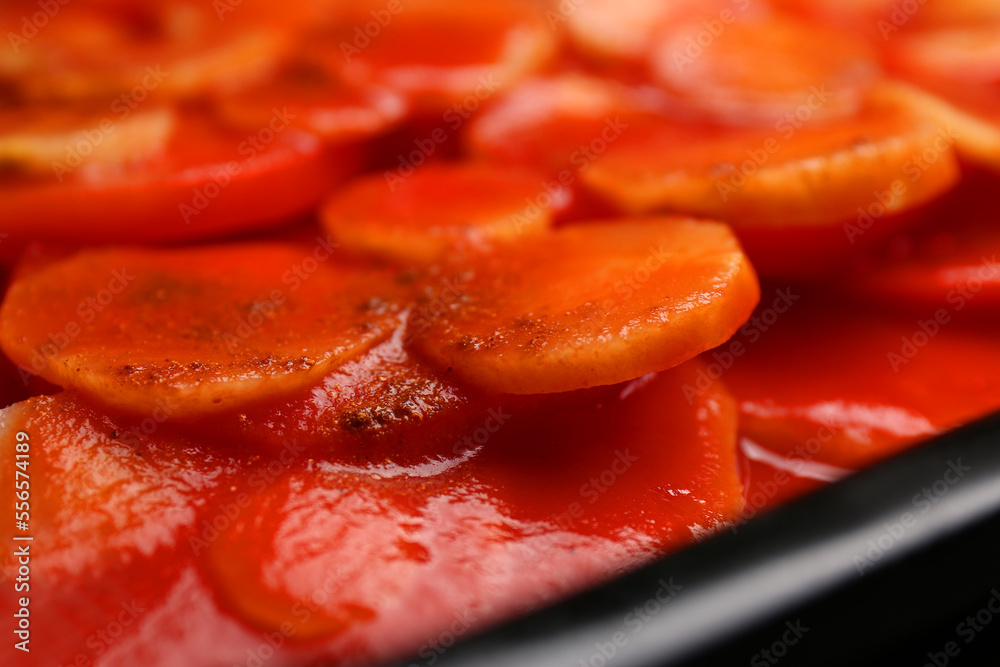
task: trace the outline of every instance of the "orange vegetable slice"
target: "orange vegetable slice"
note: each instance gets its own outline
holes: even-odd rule
[[[359,140],[379,134],[403,118],[408,110],[408,103],[402,96],[384,88],[350,86],[331,77],[321,68],[302,64],[287,67],[272,81],[264,85],[220,96],[217,101],[218,112],[223,120],[237,127],[254,130],[267,126],[276,109],[283,109],[293,125],[332,142]]]
[[[57,147],[63,151],[58,162],[45,165],[48,173],[32,173],[12,168],[0,182],[0,208],[4,213],[5,232],[15,241],[45,240],[59,243],[152,242],[212,237],[279,224],[309,212],[329,191],[330,187],[357,169],[359,158],[350,147],[328,148],[315,136],[290,127],[288,114],[277,107],[269,122],[253,131],[235,131],[189,113],[181,113],[162,151],[124,165],[92,163],[92,151],[124,130],[115,125],[118,115],[110,115],[84,129],[82,141]],[[29,105],[22,113],[35,113]]]
[[[671,367],[726,340],[743,322],[755,305],[759,291],[755,274],[728,227],[723,224],[682,219],[614,220],[567,228],[480,256],[472,262],[457,261],[429,279],[422,298],[426,301],[446,288],[457,293],[456,298],[438,298],[442,307],[422,309],[409,321],[415,342],[430,359],[465,382],[493,391],[523,394],[557,392],[619,382]]]
[[[851,115],[862,107],[865,89],[879,75],[874,54],[865,42],[848,33],[774,14],[746,16],[732,8],[724,20],[723,16],[672,22],[659,36],[650,62],[659,81],[668,88],[721,121],[734,125],[756,124],[773,125],[775,120],[807,108],[814,117],[836,118]]]
[[[555,51],[555,38],[536,4],[519,0],[486,0],[473,6],[441,0],[429,0],[413,6],[366,1],[353,6],[333,31],[323,36],[327,65],[350,82],[379,85],[411,95],[420,103],[436,104],[444,100],[479,104],[501,87],[508,86],[543,66]],[[452,114],[462,114],[462,108],[456,108]]]
[[[995,170],[1000,169],[1000,114],[997,110],[1000,105],[1000,50],[996,46],[1000,31],[1000,22],[994,21],[946,29],[911,31],[894,37],[887,48],[886,57],[890,70],[906,82],[887,82],[878,88],[878,95],[897,104],[906,104],[940,124],[955,127],[957,149],[964,158]]]
[[[219,17],[216,6],[198,6],[185,2],[158,2],[124,8],[69,6],[59,6],[57,20],[52,18],[27,39],[21,12],[15,12],[12,55],[0,60],[0,79],[9,85],[15,100],[67,100],[102,99],[107,104],[136,105],[151,97],[161,98],[194,97],[211,91],[235,90],[272,75],[292,44],[291,35],[284,26],[254,22],[252,14]]]
[[[235,440],[253,445],[266,454],[283,450],[289,442],[313,455],[332,456],[344,464],[372,468],[419,464],[457,456],[479,445],[490,431],[480,429],[485,422],[496,423],[497,415],[520,404],[515,397],[487,397],[456,384],[408,351],[401,330],[390,339],[338,367],[319,383],[285,399],[245,407],[237,412],[197,422],[198,434],[212,433],[218,441]]]
[[[0,109],[0,165],[21,171],[51,176],[66,159],[71,147],[86,146],[86,161],[88,165],[118,166],[148,159],[161,154],[176,125],[176,115],[172,109],[164,107],[139,111],[113,123],[107,115],[61,109],[23,107],[10,110]]]
[[[633,131],[638,125],[657,121],[664,102],[661,95],[652,89],[630,87],[611,80],[574,73],[544,78],[534,78],[516,86],[469,121],[465,139],[470,152],[498,160],[565,171],[565,182],[576,181],[575,171],[582,171],[624,133]]]
[[[329,248],[272,244],[239,244],[168,250],[116,249],[85,251],[21,277],[12,284],[0,312],[0,342],[10,358],[24,368],[62,386],[75,388],[99,402],[144,414],[166,409],[175,418],[220,411],[264,398],[284,395],[318,382],[330,369],[389,336],[398,324],[398,289],[388,274],[331,260]]]
[[[574,7],[572,12],[558,13],[552,10],[558,24],[565,24],[574,42],[581,51],[600,60],[620,60],[638,62],[646,58],[651,48],[656,42],[657,32],[666,21],[679,15],[682,9],[689,9],[693,3],[683,0],[634,0],[625,4],[614,0],[589,0]]]
[[[259,631],[271,632],[290,621],[297,630],[292,641],[321,646],[327,661],[369,663],[400,657],[443,631],[466,633],[600,580],[713,531],[738,516],[743,506],[742,487],[735,467],[735,405],[720,384],[691,406],[683,394],[683,385],[694,381],[700,364],[692,363],[631,383],[545,399],[536,410],[514,411],[474,457],[440,464],[434,471],[408,467],[388,476],[384,470],[348,470],[334,461],[313,461],[308,471],[295,469],[252,496],[252,506],[205,551],[205,564],[223,605]]]
[[[898,36],[892,41],[889,53],[895,67],[927,76],[969,84],[1000,84],[1000,21],[944,29],[913,31]]]
[[[959,172],[954,150],[954,130],[946,126],[940,127],[901,107],[875,102],[858,116],[819,124],[782,125],[774,132],[664,123],[653,130],[626,134],[582,175],[587,185],[633,212],[661,209],[726,220],[737,228],[787,228],[799,226],[834,226],[852,222],[871,206],[882,205],[881,215],[906,211],[940,195],[957,181]]]
[[[423,167],[407,177],[373,175],[361,178],[338,190],[320,209],[324,227],[348,249],[382,255],[395,260],[424,263],[436,261],[458,246],[469,245],[478,246],[509,242],[544,233],[550,226],[553,213],[566,208],[571,200],[571,192],[557,182],[549,183],[544,174],[521,168],[475,163],[456,163]]]

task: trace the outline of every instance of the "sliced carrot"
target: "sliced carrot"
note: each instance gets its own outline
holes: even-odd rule
[[[646,58],[663,24],[694,3],[684,1],[640,0],[624,3],[613,0],[590,0],[573,7],[573,12],[557,13],[553,10],[557,24],[565,24],[574,42],[581,51],[600,60],[621,60],[638,62]]]
[[[826,123],[780,125],[775,132],[665,123],[653,130],[626,134],[582,175],[587,184],[633,212],[662,209],[722,219],[739,228],[787,228],[801,226],[835,226],[850,222],[875,203],[883,207],[882,214],[904,212],[941,194],[956,182],[959,174],[953,148],[955,134],[947,127],[938,127],[906,109],[875,102],[859,116]]]
[[[796,292],[794,302],[783,313],[765,308],[751,319],[745,338],[736,337],[743,352],[721,376],[741,405],[741,431],[758,444],[776,454],[854,469],[871,464],[930,436],[1000,408],[1000,354],[995,341],[995,325],[983,326],[967,318],[968,311],[949,304],[909,314],[887,314],[880,306],[862,307],[856,299],[849,301],[818,292]],[[719,355],[731,352],[724,346]]]
[[[488,397],[455,384],[409,352],[400,331],[397,335],[338,367],[319,383],[285,399],[246,407],[236,412],[197,422],[198,434],[209,434],[221,441],[235,440],[253,445],[266,454],[284,449],[290,442],[313,455],[335,458],[346,465],[392,469],[401,465],[414,465],[458,456],[482,444],[489,432],[481,429],[486,421],[496,424],[496,414],[524,402],[512,397]]]
[[[398,289],[388,274],[335,261],[328,249],[276,244],[248,244],[169,250],[115,249],[86,251],[22,277],[11,285],[1,311],[0,341],[11,358],[22,367],[60,385],[77,389],[101,403],[146,414],[165,409],[174,418],[220,411],[260,399],[288,394],[319,381],[329,370],[390,335],[398,323]]]
[[[996,46],[1000,31],[1000,20],[945,29],[941,28],[913,31],[893,36],[886,49],[886,58],[890,71],[906,82],[887,82],[878,88],[877,94],[896,103],[910,105],[939,124],[952,126],[955,130],[957,147],[962,157],[995,170],[1000,169],[1000,72],[1000,50]]]
[[[164,107],[141,110],[114,123],[105,114],[60,108],[22,107],[8,110],[0,109],[0,164],[9,169],[52,176],[57,164],[67,160],[67,153],[77,146],[87,146],[85,159],[89,165],[120,166],[157,157],[161,154],[176,125],[176,115],[172,109]]]
[[[63,146],[60,161],[47,165],[50,171],[45,175],[6,170],[0,181],[0,208],[4,213],[4,231],[15,240],[47,240],[57,242],[146,242],[210,237],[284,223],[290,218],[308,212],[339,181],[358,167],[359,157],[348,147],[329,152],[318,138],[290,127],[286,110],[276,107],[269,123],[251,132],[228,130],[215,123],[186,113],[181,115],[162,153],[126,166],[91,164],[89,157],[95,146],[112,138],[119,129],[120,114],[110,114],[84,132],[84,141]]]
[[[898,81],[886,82],[878,87],[876,96],[894,104],[904,104],[917,111],[931,122],[948,129],[959,156],[967,160],[995,170],[1000,170],[1000,114],[997,110],[1000,99],[1000,88],[985,86],[960,86],[953,83],[916,78],[917,84]]]
[[[483,255],[470,262],[457,261],[429,280],[422,299],[430,300],[447,286],[458,294],[452,298],[434,298],[442,307],[418,310],[409,323],[416,342],[428,357],[466,382],[492,391],[523,394],[556,392],[620,382],[675,365],[726,340],[743,322],[759,298],[756,276],[728,227],[722,224],[684,219],[614,220],[568,228]]]
[[[291,33],[282,25],[257,23],[250,12],[224,19],[211,4],[199,7],[188,2],[158,2],[119,8],[66,5],[29,38],[24,38],[22,24],[16,27],[13,55],[0,61],[0,80],[5,80],[16,98],[24,100],[67,100],[96,99],[134,104],[151,97],[165,98],[192,97],[219,90],[235,90],[271,75],[292,45]],[[14,13],[18,23],[23,14]]]
[[[7,584],[0,596],[0,610],[13,617],[16,598],[30,596],[30,650],[33,664],[70,664],[95,659],[114,645],[120,648],[142,635],[142,625],[159,615],[185,568],[190,576],[194,558],[188,546],[189,536],[195,533],[200,511],[218,487],[232,478],[233,461],[223,442],[214,448],[197,447],[189,440],[164,434],[161,413],[144,420],[104,414],[66,393],[19,403],[0,412],[0,436],[6,445],[0,449],[0,505],[9,519],[0,528],[0,573]],[[19,560],[10,556],[20,548],[27,551],[29,576],[18,575]],[[0,651],[10,665],[22,654],[9,642]],[[14,579],[20,576],[27,585],[15,593]],[[23,512],[24,528],[15,523],[16,511]],[[198,619],[201,611],[192,605],[186,608]],[[47,617],[54,622],[36,622]]]
[[[315,134],[329,141],[344,141],[362,139],[379,134],[403,118],[408,111],[408,104],[403,97],[385,88],[352,86],[331,77],[321,68],[302,64],[287,67],[272,81],[245,91],[221,95],[217,102],[219,114],[227,122],[237,127],[255,131],[267,125],[277,109],[284,109],[294,127],[298,127]]]
[[[551,181],[542,173],[521,168],[475,163],[456,163],[423,167],[405,178],[392,174],[387,177],[379,174],[361,178],[336,192],[321,208],[324,227],[348,249],[382,255],[397,260],[425,263],[437,260],[460,244],[477,246],[509,242],[544,233],[550,227],[552,214],[567,207],[571,200],[571,192],[556,181]]]
[[[376,84],[411,95],[420,103],[431,101],[433,107],[442,100],[477,106],[501,87],[508,86],[543,66],[555,50],[554,32],[544,21],[541,8],[531,2],[519,0],[488,0],[471,5],[440,0],[430,0],[409,6],[366,1],[353,5],[334,30],[323,36],[320,48],[326,49],[328,65],[350,82]]]
[[[776,15],[753,16],[737,15],[730,10],[728,23],[719,18],[672,22],[658,38],[658,44],[651,57],[651,64],[658,78],[665,86],[724,122],[737,125],[756,124],[771,126],[779,119],[806,106],[814,117],[834,118],[852,115],[863,105],[865,89],[878,75],[874,54],[865,42],[844,32]]]
[[[290,641],[322,646],[325,662],[379,662],[411,652],[443,630],[463,634],[605,578],[711,532],[738,516],[744,504],[735,462],[735,410],[730,396],[719,386],[691,405],[682,388],[695,380],[700,364],[692,363],[627,384],[547,398],[534,410],[510,413],[475,457],[433,469],[404,468],[391,475],[380,469],[348,470],[334,461],[312,461],[308,470],[296,469],[252,496],[252,506],[205,551],[205,563],[225,607],[260,631],[271,632],[288,622],[296,630]]]
[[[658,121],[663,103],[662,95],[651,89],[630,87],[612,80],[573,73],[545,78],[535,78],[518,85],[469,122],[466,138],[470,153],[514,163],[558,169],[585,170],[590,163],[625,132],[631,132],[641,125]]]
[[[954,81],[968,85],[985,84],[1000,85],[1000,22],[994,22],[944,29],[913,31],[895,37],[891,43],[889,52],[893,66],[898,69],[922,75]]]

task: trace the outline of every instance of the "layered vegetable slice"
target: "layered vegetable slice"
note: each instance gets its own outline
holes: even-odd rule
[[[332,29],[322,35],[321,43],[327,54],[327,65],[350,82],[383,85],[411,96],[420,105],[438,106],[445,102],[458,103],[456,114],[464,103],[477,106],[501,87],[510,85],[544,65],[554,52],[556,37],[543,20],[542,8],[533,3],[520,0],[490,0],[471,6],[440,0],[431,0],[413,6],[367,2],[352,4]]]
[[[131,637],[140,637],[142,625],[155,619],[185,569],[192,570],[194,556],[188,549],[188,537],[195,533],[198,515],[208,505],[215,489],[232,478],[236,468],[232,454],[222,445],[209,449],[197,447],[191,440],[164,433],[161,411],[146,419],[109,414],[93,409],[74,395],[64,393],[16,404],[0,412],[0,436],[7,445],[0,450],[0,503],[10,518],[0,529],[0,569],[4,582],[0,605],[8,619],[20,608],[19,598],[27,598],[30,658],[37,664],[79,664],[81,659],[94,662],[128,646]],[[11,640],[0,651],[11,663],[24,659]],[[189,607],[186,613],[199,618],[199,610]]]
[[[424,167],[405,178],[378,174],[359,179],[340,190],[323,205],[321,214],[324,227],[348,249],[375,254],[406,262],[428,263],[441,259],[450,251],[465,246],[481,247],[512,242],[544,233],[550,226],[553,213],[566,208],[572,199],[571,191],[557,182],[549,183],[544,174],[530,170],[479,163],[457,163]]]
[[[348,469],[334,461],[312,461],[308,470],[294,470],[254,496],[246,513],[207,548],[206,564],[224,605],[260,632],[285,628],[289,643],[321,640],[328,662],[378,661],[415,651],[430,638],[448,631],[458,636],[624,570],[708,533],[739,514],[744,500],[735,467],[733,403],[720,386],[691,406],[681,388],[696,378],[697,363],[626,384],[548,399],[535,410],[509,412],[474,457],[440,463],[436,469],[411,468],[392,473]]]
[[[228,13],[229,4],[200,5],[173,0],[123,6],[60,4],[47,10],[36,3],[23,3],[22,9],[5,5],[2,20],[10,50],[0,61],[0,81],[15,100],[69,100],[105,99],[127,105],[141,103],[148,97],[167,99],[196,97],[212,90],[235,90],[271,75],[293,45],[292,36],[281,23],[256,21],[259,15],[250,11]]]
[[[715,16],[699,12],[687,20],[670,21],[658,36],[651,57],[651,65],[659,81],[687,101],[727,124],[759,124],[770,126],[778,119],[808,110],[811,116],[833,118],[853,115],[863,106],[865,90],[879,74],[874,52],[865,42],[849,33],[767,12],[752,11],[747,6],[724,8]]]
[[[329,370],[391,335],[399,324],[400,290],[389,273],[332,259],[330,248],[274,244],[234,244],[170,250],[116,249],[83,251],[67,259],[24,273],[10,287],[0,315],[0,343],[11,358],[22,367],[62,386],[75,388],[102,403],[146,414],[159,409],[176,418],[233,408],[252,401],[290,393],[318,382]]]
[[[878,101],[857,116],[826,122],[780,121],[777,132],[702,125],[667,124],[625,135],[582,175],[588,186],[631,211],[662,210],[708,216],[732,223],[757,267],[766,275],[814,275],[831,267],[864,244],[881,238],[907,221],[902,215],[946,192],[959,178],[953,127],[927,121],[904,107]]]
[[[1000,19],[995,17],[988,21],[962,23],[951,27],[936,26],[923,29],[903,31],[886,44],[886,58],[890,71],[908,83],[894,82],[886,86],[882,94],[918,109],[929,117],[954,128],[958,150],[967,159],[995,170],[1000,169],[1000,114],[996,111],[1000,100],[1000,51],[997,47],[997,39],[1000,34]]]
[[[61,242],[151,242],[209,237],[279,224],[309,211],[334,185],[357,167],[358,157],[348,149],[329,152],[316,136],[292,128],[289,110],[275,106],[266,124],[251,131],[227,130],[212,121],[187,113],[178,115],[162,145],[150,152],[147,122],[136,130],[142,141],[124,141],[130,127],[153,112],[132,112],[126,107],[121,112],[101,115],[88,126],[54,117],[43,134],[7,133],[0,139],[8,148],[19,141],[23,155],[0,179],[0,207],[4,209],[5,231],[17,239],[43,239]],[[117,145],[114,163],[92,157],[105,150],[101,146]],[[37,107],[23,107],[17,114],[48,113]],[[29,169],[18,166],[26,162],[35,165]]]
[[[651,88],[628,86],[613,80],[579,73],[568,73],[553,76],[534,78],[519,84],[495,101],[469,122],[465,140],[472,154],[536,168],[543,165],[553,171],[566,170],[559,175],[564,184],[575,182],[582,171],[607,150],[608,145],[638,126],[659,121],[666,103],[661,93]]]
[[[780,227],[836,225],[852,220],[881,194],[888,198],[888,212],[897,212],[913,207],[940,194],[956,182],[958,175],[953,149],[954,139],[945,127],[938,127],[901,107],[875,103],[858,116],[834,122],[784,125],[776,132],[726,129],[716,126],[691,127],[683,124],[663,124],[652,130],[626,135],[584,173],[586,183],[633,211],[666,209],[716,217],[741,227]]]
[[[720,358],[712,375],[721,376],[740,402],[742,432],[757,444],[779,455],[856,469],[886,457],[932,435],[1000,408],[1000,384],[997,380],[1000,355],[994,336],[995,324],[978,322],[955,304],[909,314],[893,314],[821,293],[800,294],[784,312],[768,308],[753,316],[747,338],[734,340],[742,345],[737,359],[728,358],[731,370],[722,370]]]
[[[526,399],[508,396],[485,396],[453,382],[409,351],[403,330],[399,330],[392,338],[336,368],[317,384],[286,398],[256,405],[199,422],[192,427],[201,435],[210,434],[221,442],[235,437],[265,455],[285,450],[289,443],[308,454],[334,458],[346,465],[391,469],[459,456],[476,448],[490,432],[482,424],[496,425],[503,411],[523,404]]]
[[[718,223],[681,219],[641,219],[599,222],[563,228],[545,236],[524,240],[515,246],[452,262],[425,279],[421,304],[437,302],[438,308],[420,307],[409,322],[417,346],[442,369],[471,384],[490,391],[524,394],[556,392],[619,382],[671,367],[726,340],[746,319],[759,297],[756,275],[728,227]],[[446,289],[455,296],[443,298]]]
[[[266,127],[279,108],[289,120],[291,125],[316,135],[329,142],[355,141],[377,135],[400,121],[408,113],[409,103],[399,94],[384,88],[372,86],[353,86],[332,76],[326,69],[304,60],[287,64],[270,82],[243,91],[219,95],[216,102],[219,116],[233,126],[252,131]]]

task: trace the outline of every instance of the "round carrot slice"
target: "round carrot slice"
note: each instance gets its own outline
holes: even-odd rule
[[[109,105],[115,97],[126,103],[141,102],[150,96],[162,98],[192,97],[219,90],[235,90],[271,75],[292,45],[291,33],[280,25],[254,22],[252,13],[220,18],[216,7],[173,1],[114,8],[68,5],[34,32],[21,24],[12,32],[12,55],[0,62],[0,79],[6,80],[16,98],[27,100],[55,100],[107,99]],[[15,13],[19,24],[23,15]]]
[[[557,182],[549,183],[543,174],[520,168],[475,163],[424,166],[408,177],[373,175],[359,179],[339,190],[321,208],[324,227],[347,248],[386,256],[393,259],[425,263],[440,259],[457,246],[512,242],[527,237],[544,233],[549,228],[553,212],[565,209],[571,201],[571,192]]]
[[[323,38],[329,66],[351,82],[376,84],[406,93],[419,100],[441,100],[480,103],[501,87],[508,86],[544,65],[555,50],[555,38],[537,5],[519,0],[489,0],[470,5],[442,0],[428,0],[411,6],[396,4],[390,8],[381,2],[364,2],[353,7],[337,28]]]
[[[658,45],[652,56],[652,66],[658,78],[665,86],[725,122],[738,125],[762,123],[769,126],[786,114],[808,105],[815,116],[836,117],[850,115],[862,106],[865,89],[879,73],[873,56],[866,43],[844,32],[825,28],[815,24],[770,15],[743,20],[732,16],[728,25],[717,19],[715,30],[703,20],[673,23],[658,39]]]
[[[320,68],[302,64],[297,66],[289,66],[270,83],[240,92],[222,95],[217,102],[218,112],[225,121],[237,127],[254,130],[267,126],[276,108],[285,109],[291,124],[332,142],[362,139],[382,132],[403,118],[409,106],[403,97],[384,88],[352,86],[336,80]]]
[[[119,123],[138,116],[110,114],[81,132],[81,141],[59,146],[60,160],[46,165],[48,173],[43,175],[13,168],[0,175],[0,207],[4,211],[5,229],[14,239],[65,242],[148,242],[209,237],[281,223],[310,211],[335,184],[353,170],[360,161],[353,150],[345,147],[331,153],[318,138],[290,127],[287,110],[275,107],[269,122],[252,132],[232,131],[187,113],[181,114],[162,151],[124,167],[91,162],[93,150],[125,131]]]
[[[55,108],[19,107],[0,111],[0,163],[7,168],[44,175],[53,175],[74,148],[84,147],[88,165],[121,166],[157,157],[161,154],[176,125],[176,114],[172,109],[165,107],[138,111],[113,124],[106,115],[90,111]]]
[[[950,80],[968,85],[985,84],[1000,84],[1000,22],[995,22],[954,28],[910,32],[899,36],[892,41],[889,53],[893,64],[896,68],[922,75]]]
[[[654,130],[626,134],[583,174],[584,182],[628,210],[637,212],[664,209],[725,220],[738,228],[785,228],[801,226],[833,226],[848,223],[876,204],[882,206],[880,215],[903,212],[940,195],[957,181],[959,173],[953,147],[955,141],[953,129],[937,126],[898,106],[874,103],[858,116],[825,123],[780,124],[775,132],[663,123]]]
[[[558,23],[565,23],[574,42],[583,52],[602,60],[610,59],[638,62],[647,57],[650,49],[656,42],[657,32],[666,21],[679,15],[682,9],[688,9],[693,3],[683,0],[634,0],[625,4],[614,0],[590,0],[573,7],[572,13],[555,15],[559,17]]]
[[[939,80],[934,82],[926,77],[912,77],[916,84],[899,81],[890,81],[880,85],[874,95],[893,104],[907,105],[940,127],[946,128],[959,155],[967,160],[994,170],[1000,170],[1000,115],[997,111],[1000,106],[1000,88],[993,86],[970,86]]]
[[[535,166],[542,165],[551,169],[582,171],[624,133],[629,132],[641,125],[658,121],[663,102],[662,95],[651,89],[630,87],[614,81],[575,73],[547,78],[536,78],[519,84],[469,122],[466,139],[470,152],[498,160]],[[566,173],[575,180],[572,171]]]
[[[387,274],[330,260],[330,249],[277,245],[250,244],[171,250],[114,249],[84,252],[19,278],[11,285],[1,311],[0,341],[11,358],[22,367],[60,385],[75,388],[103,403],[146,414],[167,409],[172,417],[212,413],[267,397],[288,394],[319,381],[330,369],[390,335],[398,323],[396,288]]]
[[[310,455],[332,456],[344,464],[358,467],[391,469],[459,456],[481,444],[506,412],[521,405],[514,397],[488,397],[459,386],[408,351],[401,330],[390,339],[336,368],[318,384],[281,400],[246,406],[237,412],[198,421],[195,426],[202,438],[251,443],[266,455],[284,450],[289,442]]]
[[[735,460],[735,405],[720,385],[690,405],[682,388],[697,379],[697,362],[626,384],[544,399],[536,410],[510,413],[473,458],[394,471],[346,469],[335,460],[313,460],[308,470],[297,468],[251,495],[252,505],[204,550],[204,562],[224,607],[260,631],[271,632],[290,622],[297,629],[293,641],[323,647],[323,662],[379,663],[412,652],[441,631],[469,632],[606,578],[717,530],[740,513],[744,503]],[[411,613],[418,603],[423,613]]]
[[[759,297],[756,276],[728,227],[722,224],[682,219],[616,220],[567,228],[483,255],[471,263],[457,262],[429,282],[423,298],[443,290],[442,285],[453,285],[458,298],[438,299],[442,306],[410,321],[416,343],[434,361],[467,382],[493,391],[526,394],[556,392],[619,382],[670,367],[725,341],[744,321]]]

